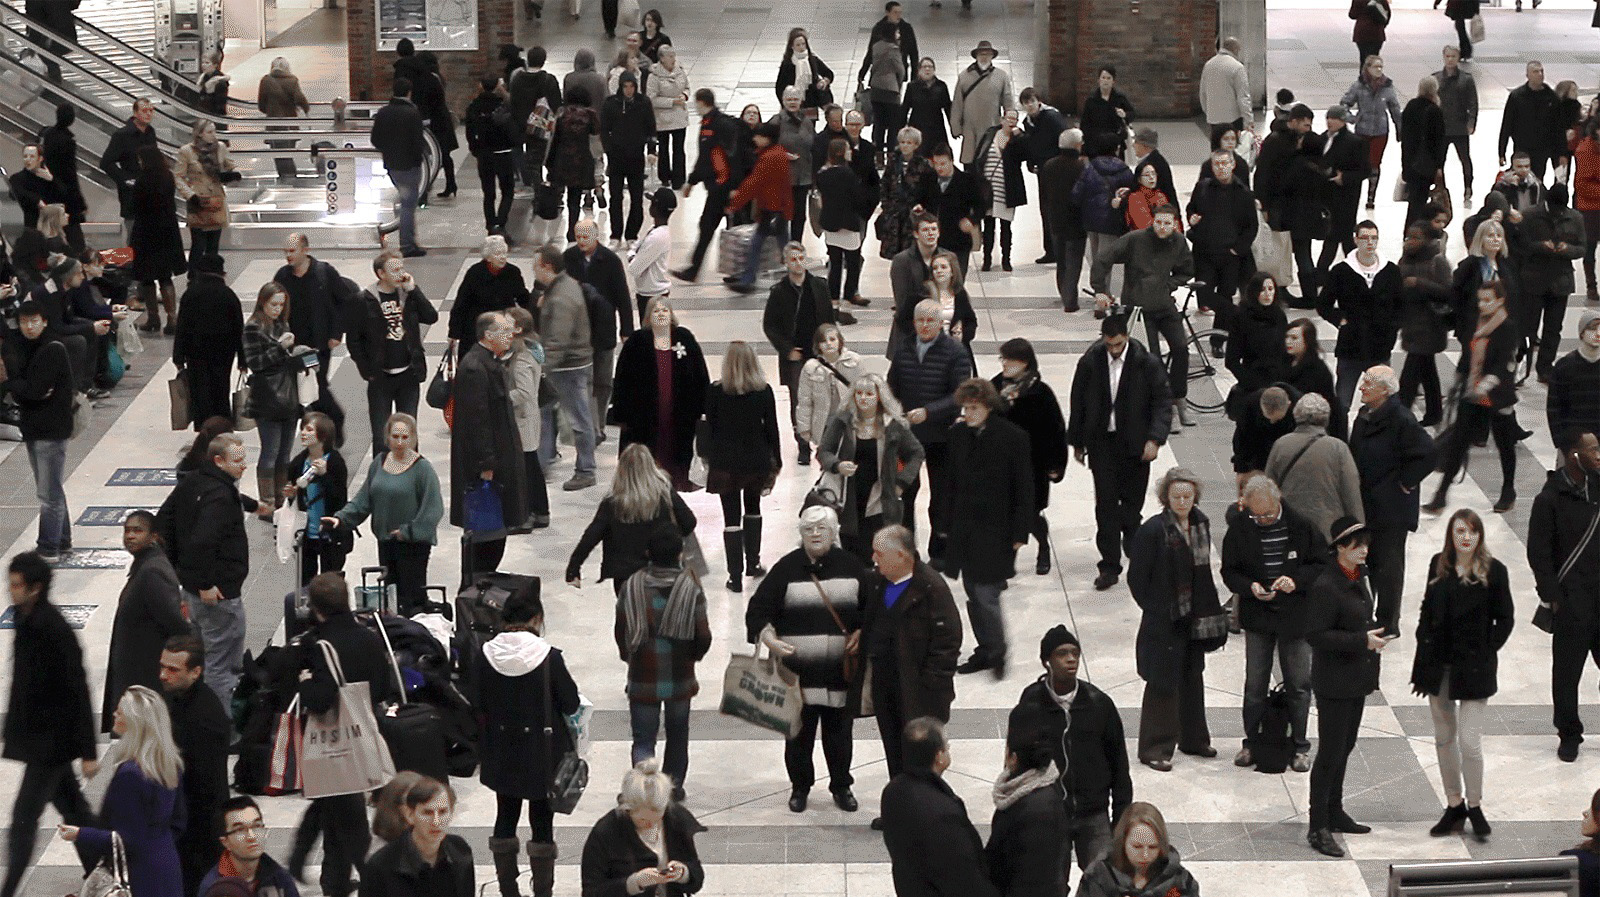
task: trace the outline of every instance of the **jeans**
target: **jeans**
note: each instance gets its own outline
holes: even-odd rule
[[[1331,698],[1318,696],[1317,700],[1319,745],[1310,773],[1309,829],[1313,831],[1330,828],[1333,821],[1344,816],[1343,801],[1344,782],[1350,754],[1355,746],[1364,710],[1365,698]]]
[[[1055,276],[1058,293],[1063,308],[1070,311],[1078,310],[1080,301],[1079,289],[1087,237],[1069,237],[1060,233],[1052,233],[1052,253],[1056,260]]]
[[[691,699],[685,698],[658,702],[629,701],[630,726],[632,735],[631,762],[635,765],[641,761],[656,756],[656,742],[665,706],[666,746],[662,769],[680,789],[685,780],[688,763],[688,743]]]
[[[196,270],[198,260],[201,256],[210,254],[215,255],[220,254],[220,245],[221,229],[197,229],[191,228],[191,250],[189,258],[189,267],[191,271]]]
[[[1524,295],[1527,327],[1521,331],[1526,335],[1532,335],[1537,328],[1539,334],[1536,361],[1536,370],[1547,378],[1558,356],[1563,320],[1567,307],[1569,295],[1551,290]],[[1535,327],[1539,322],[1542,315],[1542,326]]]
[[[827,252],[829,261],[828,270],[829,294],[835,305],[858,294],[863,257],[860,249],[851,250],[836,246],[827,246]]]
[[[367,382],[367,393],[370,426],[373,437],[373,456],[382,455],[386,450],[386,422],[392,413],[404,413],[416,416],[420,393],[420,383],[409,371],[396,374],[381,372]]]
[[[396,601],[403,616],[409,616],[416,612],[426,599],[427,574],[432,545],[426,542],[411,542],[386,538],[387,534],[381,534],[377,546],[379,564],[387,569],[388,575],[396,590]]]
[[[893,657],[872,657],[871,662],[872,674],[869,679],[874,713],[884,753],[888,773],[891,780],[904,769],[903,738],[906,721],[901,688]]]
[[[1470,154],[1470,137],[1466,135],[1447,136],[1446,157],[1450,148],[1454,148],[1462,169],[1465,191],[1470,195],[1473,178],[1473,166]],[[1463,59],[1470,57],[1470,45],[1463,42]]]
[[[1473,46],[1470,36],[1467,19],[1459,18],[1454,21],[1459,43],[1460,59],[1463,61],[1470,60],[1472,56]]]
[[[1159,353],[1168,370],[1169,386],[1174,404],[1180,404],[1186,398],[1189,366],[1189,353],[1183,316],[1175,310],[1151,311],[1146,310],[1143,315],[1148,347],[1152,352],[1156,352],[1158,335],[1165,341],[1166,353]]]
[[[26,441],[28,457],[35,481],[36,495],[40,503],[40,517],[37,540],[38,549],[42,552],[58,552],[70,548],[72,541],[70,514],[64,489],[66,450],[66,440],[39,439]]]
[[[662,184],[676,190],[681,189],[686,181],[685,128],[657,131],[658,145],[658,177]],[[716,208],[720,214],[722,208]]]
[[[943,498],[948,486],[945,474],[945,468],[948,457],[948,446],[945,441],[924,443],[925,459],[924,470],[929,486],[929,517],[931,525],[933,510],[944,506]],[[921,488],[922,476],[918,477],[902,493],[902,524],[915,533],[916,504]],[[930,533],[928,548],[930,558],[941,558],[943,554],[943,540],[935,533]]]
[[[1387,364],[1387,359],[1369,362],[1364,359],[1344,357],[1337,357],[1336,362],[1336,383],[1335,390],[1342,409],[1351,409],[1360,380],[1369,367],[1379,364]]]
[[[217,694],[224,708],[229,707],[233,692],[241,676],[246,630],[246,612],[242,598],[225,598],[210,606],[197,594],[184,588],[183,597],[189,609],[190,620],[198,630],[205,648],[205,684]]]
[[[746,285],[753,285],[758,275],[762,253],[761,249],[768,237],[784,240],[786,236],[785,229],[785,221],[779,212],[760,212],[757,216],[756,229],[750,244],[746,249],[745,269],[740,282]],[[702,220],[702,238],[706,234],[704,218]]]
[[[1246,747],[1250,746],[1251,736],[1260,725],[1265,712],[1271,680],[1273,657],[1276,652],[1282,675],[1282,680],[1291,700],[1291,730],[1297,754],[1310,752],[1307,725],[1311,699],[1310,687],[1312,650],[1304,638],[1286,638],[1276,633],[1247,631],[1245,635],[1246,659],[1243,705],[1243,718]]]
[[[65,824],[81,826],[94,824],[94,815],[80,788],[70,762],[56,765],[28,763],[24,768],[15,796],[8,835],[8,857],[6,878],[0,889],[0,897],[13,897],[24,874],[32,864],[39,819],[47,803],[54,806]]]
[[[257,474],[259,478],[272,478],[275,471],[286,468],[295,439],[299,424],[296,419],[280,421],[257,420],[257,428],[261,443],[261,451],[258,459]],[[271,501],[273,496],[263,496],[264,500]]]
[[[975,642],[974,656],[993,662],[1003,660],[1008,652],[1000,601],[1003,592],[1008,584],[1004,581],[996,582],[975,582],[963,573],[963,585],[968,597],[967,607]]]
[[[1107,809],[1088,811],[1071,818],[1065,831],[1065,842],[1062,856],[1063,866],[1072,861],[1074,853],[1080,871],[1086,871],[1091,864],[1107,850],[1111,840],[1112,828]]]
[[[573,429],[577,452],[575,474],[582,476],[593,476],[595,469],[595,428],[593,418],[593,366],[586,366],[581,368],[557,371],[545,369],[544,376],[557,391],[560,408]],[[557,430],[552,424],[541,427],[541,442],[539,450],[541,460],[547,464],[553,462],[556,449]]]
[[[478,170],[482,195],[482,205],[486,232],[502,231],[506,228],[513,200],[514,186],[514,162],[511,151],[489,154],[479,159]],[[498,208],[496,205],[498,187]]]
[[[829,790],[835,794],[849,792],[854,781],[850,769],[853,753],[852,733],[853,719],[847,709],[808,704],[802,707],[802,728],[795,737],[786,741],[784,754],[785,766],[791,786],[796,791],[808,791],[815,782],[813,755],[817,732],[820,725],[824,757],[830,777]]]
[[[1434,729],[1434,737],[1441,778],[1448,804],[1454,805],[1464,798],[1469,805],[1477,806],[1482,798],[1484,766],[1482,743],[1483,724],[1487,706],[1487,700],[1453,700],[1449,693],[1449,673],[1447,667],[1438,696],[1429,696],[1429,703]]]
[[[415,219],[421,184],[422,171],[419,167],[400,171],[389,170],[388,174],[397,192],[396,203],[396,210],[399,223],[399,238],[402,251],[408,251],[417,248],[415,225]]]
[[[803,242],[806,229],[809,206],[808,199],[811,188],[810,184],[797,184],[791,186],[792,200],[792,216],[789,222],[789,241],[796,242]]]
[[[781,381],[788,391],[790,417],[796,444],[801,457],[810,457],[810,444],[800,434],[799,422],[796,418],[801,373],[806,362],[802,360],[791,360],[784,354],[778,357],[778,369]],[[822,433],[811,434],[820,442]]]
[[[637,158],[616,158],[608,156],[607,175],[610,190],[611,206],[609,212],[612,240],[625,238],[630,240],[637,239],[643,220],[643,190],[645,161],[642,156]],[[622,207],[624,187],[628,193],[629,201],[625,231]]]
[[[1436,354],[1408,352],[1400,374],[1400,400],[1407,408],[1411,407],[1419,389],[1424,396],[1425,408],[1424,420],[1431,418],[1437,420],[1442,413],[1442,390],[1438,370]]]

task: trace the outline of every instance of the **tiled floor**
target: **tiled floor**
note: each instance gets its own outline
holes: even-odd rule
[[[1508,515],[1486,514],[1489,544],[1511,569],[1519,607],[1485,744],[1489,770],[1485,808],[1496,829],[1488,844],[1425,835],[1442,801],[1425,705],[1409,690],[1410,638],[1392,647],[1351,768],[1348,805],[1375,833],[1347,839],[1351,859],[1326,861],[1303,846],[1307,777],[1239,772],[1228,761],[1239,733],[1243,651],[1235,644],[1208,658],[1210,719],[1221,757],[1207,762],[1182,756],[1170,775],[1134,769],[1136,796],[1162,806],[1178,846],[1209,894],[1381,894],[1389,861],[1526,856],[1553,852],[1577,840],[1577,818],[1594,784],[1592,750],[1573,765],[1556,763],[1549,729],[1548,640],[1525,622],[1532,611],[1531,580],[1522,549],[1529,504],[1553,456],[1541,413],[1543,389],[1529,385],[1522,420],[1538,432],[1519,449],[1519,505]],[[882,840],[866,828],[886,777],[872,723],[857,726],[854,774],[863,809],[849,816],[820,801],[806,815],[789,814],[778,740],[716,713],[721,670],[731,651],[743,650],[743,597],[712,588],[713,650],[700,669],[704,687],[694,713],[689,805],[712,829],[698,841],[709,867],[705,893],[815,894],[873,897],[892,891]],[[990,818],[989,784],[999,769],[1005,712],[1039,670],[1026,661],[1030,645],[1047,626],[1064,621],[1085,640],[1087,676],[1115,697],[1132,733],[1141,687],[1132,665],[1136,611],[1124,588],[1093,592],[1092,500],[1089,472],[1075,465],[1052,495],[1053,574],[1019,576],[1005,596],[1007,627],[1017,659],[1005,680],[961,678],[950,730],[955,761],[948,778],[980,825]],[[564,559],[602,492],[553,493],[553,527],[513,541],[503,567],[543,576],[550,634],[597,710],[592,791],[575,815],[557,820],[562,857],[557,893],[578,894],[577,860],[588,825],[604,810],[627,762],[628,730],[620,667],[610,646],[611,591],[595,583],[576,591],[560,583]],[[816,6],[672,2],[661,5],[694,86],[712,86],[732,105],[774,102],[769,86],[786,28],[800,23],[812,28],[818,53],[841,71],[858,63],[877,3],[837,0]],[[105,485],[119,467],[168,467],[184,439],[166,428],[166,341],[153,340],[132,381],[96,409],[97,431],[77,449],[67,491],[73,508],[159,503],[164,487]],[[1055,312],[1051,274],[1030,261],[1040,252],[1036,209],[1019,214],[1015,274],[973,272],[970,288],[981,317],[975,352],[987,375],[1000,341],[1023,334],[1036,342],[1046,380],[1065,395],[1078,355],[1096,333],[1092,319]],[[1542,56],[1552,79],[1574,78],[1588,92],[1600,74],[1589,5],[1570,1],[1518,16],[1508,9],[1486,11],[1492,37],[1478,56],[1484,111],[1474,147],[1487,174],[1504,88],[1515,83],[1523,56]],[[1287,84],[1315,107],[1334,101],[1351,78],[1353,62],[1344,10],[1272,7],[1271,87]],[[953,1],[937,12],[913,2],[909,16],[946,76],[980,36],[1005,46],[1019,87],[1029,81],[1031,5],[980,2],[969,17]],[[448,302],[478,240],[478,200],[469,186],[453,204],[436,202],[422,215],[423,242],[439,251],[410,265],[429,297]],[[675,286],[680,315],[706,346],[714,369],[731,339],[759,340],[760,299],[730,296],[720,285]],[[1206,418],[1163,448],[1157,469],[1180,463],[1200,473],[1214,517],[1231,488],[1226,421]],[[58,602],[98,606],[83,631],[97,696],[121,569],[73,569],[59,573]],[[1391,30],[1389,71],[1403,88],[1435,66],[1436,46],[1450,37],[1448,22],[1420,1],[1398,11]],[[271,555],[269,529],[252,523],[253,575],[246,588],[251,647],[265,644],[277,630],[279,599],[293,578]],[[31,546],[33,517],[25,458],[14,451],[0,462],[0,545],[13,537],[12,552]],[[862,291],[874,301],[846,336],[879,371],[888,315],[888,268],[870,249]],[[789,467],[766,504],[768,563],[795,543],[788,525],[816,470]],[[559,61],[581,45],[600,46],[596,4],[576,24],[557,14],[522,35],[524,45],[542,40]],[[478,853],[480,882],[490,880],[486,847],[493,797],[473,780],[458,780],[462,804],[456,822]],[[1157,123],[1179,185],[1192,184],[1202,138],[1192,123]],[[365,404],[356,373],[340,358],[333,369],[334,387],[351,413],[350,462],[360,478]],[[1410,543],[1405,616],[1412,621],[1424,578],[1423,566],[1443,537],[1442,521],[1429,519]],[[75,875],[70,849],[52,840],[28,886],[29,895],[64,894]],[[295,69],[327,96],[341,90],[342,64],[333,54],[300,49]],[[230,274],[240,294],[250,296],[281,262],[269,252],[230,256]],[[296,799],[264,800],[273,854],[282,857],[302,806]],[[1451,497],[1485,513],[1499,478],[1481,461]],[[424,408],[422,446],[446,475],[447,434],[438,415]],[[446,527],[429,579],[448,584],[457,578],[456,532]],[[699,193],[672,220],[675,253],[681,258],[693,243]],[[1397,250],[1399,217],[1385,180],[1378,214],[1387,254]],[[367,254],[340,250],[319,253],[363,284],[369,278]],[[84,527],[76,539],[83,548],[116,548],[116,529]],[[687,499],[712,533],[721,515],[715,499],[699,493]],[[0,794],[9,793],[21,770],[2,764]],[[349,565],[372,563],[373,544],[363,539]],[[723,565],[718,539],[704,538],[714,571]],[[608,482],[614,454],[601,451],[601,484]],[[0,670],[10,663],[10,640],[0,634]],[[444,342],[437,330],[427,344],[436,357]]]

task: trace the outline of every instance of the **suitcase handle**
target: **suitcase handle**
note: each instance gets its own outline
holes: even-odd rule
[[[453,623],[454,619],[454,609],[449,599],[448,590],[443,586],[431,585],[424,587],[425,600],[424,604],[429,610],[438,612]],[[426,600],[431,596],[437,594],[437,600]]]
[[[370,585],[369,576],[375,574],[380,585],[387,576],[387,568],[382,566],[362,567],[360,573],[362,586]]]

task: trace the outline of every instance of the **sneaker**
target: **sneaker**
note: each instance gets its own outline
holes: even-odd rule
[[[96,400],[105,398],[111,395],[111,390],[99,387],[90,388],[86,393],[87,397],[92,400]]]
[[[1297,752],[1293,757],[1291,763],[1291,769],[1297,773],[1305,773],[1309,772],[1311,765],[1311,759],[1308,752]]]
[[[65,556],[62,552],[55,550],[41,549],[35,550],[39,557],[49,565],[54,565],[61,562]]]
[[[562,486],[564,491],[576,491],[591,487],[596,484],[596,478],[591,474],[576,474]]]
[[[1234,766],[1242,768],[1248,768],[1254,765],[1253,757],[1249,748],[1246,746],[1241,748],[1234,758]]]
[[[528,525],[530,529],[539,529],[549,527],[551,519],[549,514],[533,513],[528,520]]]

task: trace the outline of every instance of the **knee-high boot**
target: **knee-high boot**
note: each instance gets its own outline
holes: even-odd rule
[[[554,883],[556,861],[558,857],[558,849],[556,844],[529,841],[527,847],[530,862],[531,880],[530,886],[532,897],[551,897]]]
[[[760,555],[763,518],[759,515],[747,515],[742,518],[743,526],[743,542],[746,561],[746,570],[751,577],[760,577],[765,575],[766,570],[761,562]]]
[[[275,482],[274,478],[270,473],[264,475],[258,472],[257,481],[259,493],[258,498],[260,503],[270,510],[276,507],[274,499],[274,488]]]
[[[519,858],[523,843],[515,836],[508,838],[489,838],[489,847],[492,857],[497,881],[501,897],[522,897],[518,884],[519,870]]]
[[[167,313],[167,323],[162,332],[166,335],[173,335],[176,331],[177,309],[177,298],[174,286],[168,283],[159,286],[161,302]]]
[[[1587,294],[1586,298],[1589,303],[1600,302],[1600,291],[1597,291],[1596,264],[1593,259],[1586,258],[1583,263]]]
[[[146,314],[143,322],[138,325],[140,330],[152,333],[160,331],[161,327],[161,308],[154,283],[142,283],[136,288],[141,303],[144,307]]]
[[[738,527],[728,527],[723,530],[724,547],[729,574],[727,585],[729,592],[742,593],[742,578],[744,570],[744,547],[743,530]]]
[[[995,218],[987,217],[983,219],[981,232],[983,245],[983,257],[982,270],[986,272],[992,269],[992,257],[994,245],[994,238]]]
[[[999,220],[1002,270],[1006,272],[1012,272],[1011,254],[1013,234],[1012,233],[1012,221]]]
[[[1033,534],[1037,543],[1036,573],[1040,575],[1049,574],[1051,567],[1051,549],[1049,533],[1049,524],[1042,512],[1037,518],[1034,525]]]

